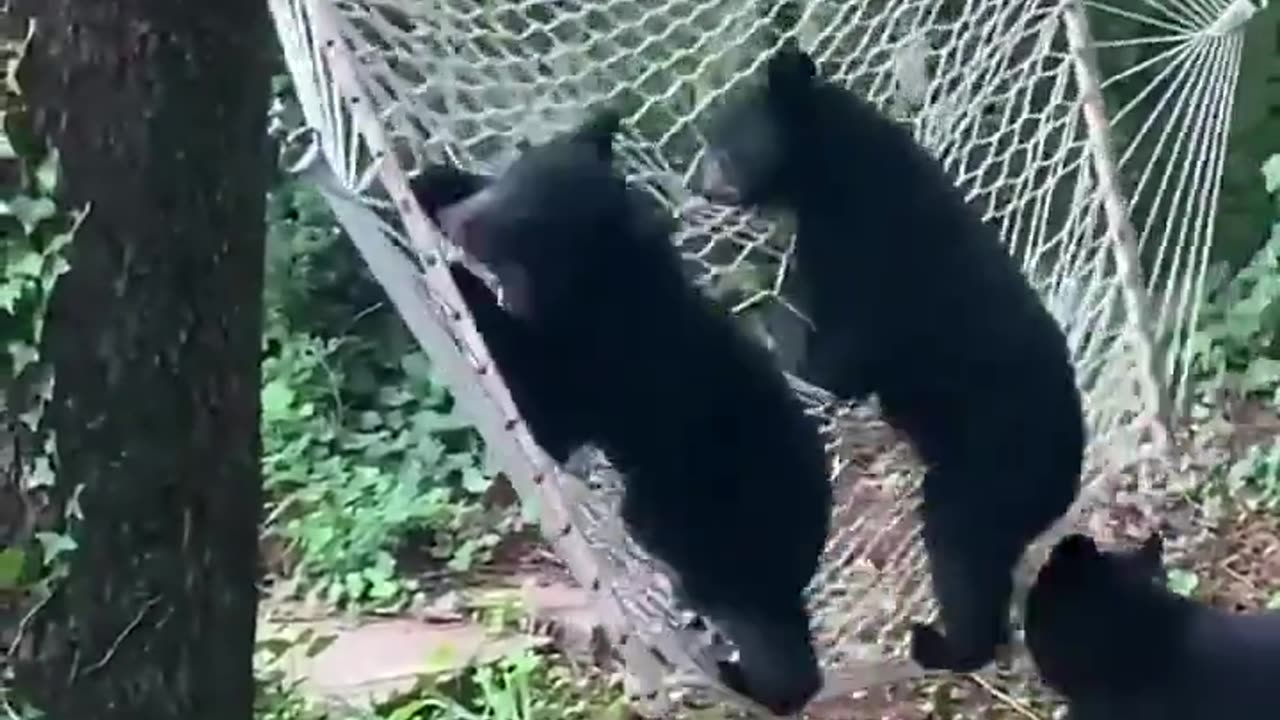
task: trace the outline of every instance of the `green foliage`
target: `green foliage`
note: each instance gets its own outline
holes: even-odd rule
[[[0,139],[0,167],[6,180],[0,200],[0,261],[4,262],[0,282],[0,357],[0,437],[13,444],[18,486],[28,516],[21,519],[27,528],[34,528],[39,520],[33,514],[53,484],[53,436],[41,422],[53,390],[52,370],[41,360],[39,351],[48,305],[58,279],[69,269],[65,253],[86,213],[69,211],[57,200],[61,178],[58,152],[33,134],[16,88],[9,87]],[[65,573],[62,557],[76,546],[70,536],[51,532],[31,532],[18,536],[0,535],[0,591],[26,588],[49,592],[50,584]]]
[[[1280,439],[1250,446],[1242,457],[1232,464],[1225,476],[1225,489],[1240,500],[1246,507],[1252,510],[1280,511]]]
[[[479,435],[454,412],[452,397],[433,377],[430,361],[417,349],[347,239],[335,225],[321,197],[305,187],[287,182],[273,192],[269,202],[266,351],[262,397],[265,482],[272,505],[267,528],[285,539],[300,580],[334,604],[392,605],[404,601],[416,586],[402,575],[397,552],[410,545],[425,546],[429,560],[463,572],[484,559],[519,517],[486,508],[482,501],[491,484]]]
[[[378,285],[364,270],[363,262],[349,240],[336,223],[323,198],[317,191],[292,179],[285,179],[268,195],[267,220],[265,303],[270,317],[296,331],[338,337],[348,335],[365,319],[389,319],[392,313],[382,312],[385,296]],[[361,333],[382,340],[392,340],[388,331],[373,328]],[[398,349],[387,347],[387,353]]]
[[[0,378],[11,382],[38,358],[38,346],[48,302],[54,283],[69,268],[63,254],[71,239],[75,220],[61,213],[53,198],[58,182],[58,159],[56,151],[50,151],[37,161],[23,163],[27,180],[18,192],[0,200],[0,222],[4,223],[3,259],[5,272],[0,281],[0,312],[4,312],[3,331],[6,353],[0,359]],[[21,160],[15,155],[1,160]]]
[[[435,679],[416,697],[391,703],[380,709],[379,717],[391,720],[588,720],[624,716],[624,698],[616,689],[589,679],[574,679],[568,669],[535,650],[527,649],[511,653],[493,662],[476,665],[462,673]]]
[[[1264,163],[1261,170],[1264,180],[1264,187],[1267,193],[1273,195],[1280,193],[1280,154],[1276,154],[1268,158]]]
[[[1209,389],[1228,389],[1242,396],[1273,407],[1280,399],[1280,213],[1275,211],[1269,237],[1253,258],[1232,278],[1211,295],[1202,314],[1201,324],[1193,343],[1193,367]],[[1252,444],[1224,472],[1221,483],[1211,491],[1227,493],[1252,510],[1280,511],[1280,439]],[[1262,167],[1263,182],[1269,194],[1280,192],[1280,155],[1274,155]]]
[[[69,267],[64,253],[84,215],[64,211],[55,200],[60,178],[58,152],[26,136],[20,114],[6,114],[4,131],[0,135],[0,162],[17,174],[15,185],[0,200],[0,256],[5,271],[0,278],[0,340],[5,350],[0,356],[0,388],[4,389],[5,408],[33,431],[36,427],[52,384],[36,377],[40,342],[49,301],[56,281]]]
[[[467,597],[465,602],[473,621],[482,626],[491,634],[495,636],[505,633],[526,631],[529,627],[529,611],[524,602],[524,593],[518,588],[494,588]]]
[[[317,708],[302,695],[300,682],[284,673],[282,661],[286,653],[300,653],[312,658],[330,644],[333,636],[319,636],[307,631],[294,638],[278,637],[259,642],[256,658],[258,690],[254,716],[259,720],[456,720],[596,720],[625,717],[625,698],[615,685],[595,675],[576,677],[558,656],[527,647],[459,669],[433,673],[427,670],[415,690],[366,710],[336,714]]]
[[[1253,16],[1242,30],[1243,43],[1233,104],[1215,223],[1215,244],[1212,255],[1237,267],[1256,251],[1274,217],[1271,196],[1277,188],[1260,186],[1257,180],[1257,166],[1277,150],[1276,138],[1280,136],[1280,95],[1276,92],[1277,66],[1277,32],[1280,28],[1280,16],[1273,7]]]
[[[0,458],[6,458],[2,469],[10,482],[0,483],[0,503],[6,508],[0,526],[0,604],[27,619],[40,609],[69,570],[65,555],[76,548],[72,535],[78,515],[74,492],[65,506],[52,502],[54,437],[42,418],[53,391],[53,370],[39,357],[48,306],[59,278],[69,269],[66,252],[86,213],[69,210],[59,199],[61,172],[58,152],[34,133],[15,79],[27,45],[3,42],[5,85],[0,93],[4,120],[0,128],[0,308]],[[0,658],[0,711],[7,717],[33,720],[43,715],[17,695],[8,654]],[[59,519],[51,509],[61,509],[64,515]]]
[[[1269,238],[1250,261],[1232,278],[1211,294],[1202,313],[1200,327],[1193,341],[1193,367],[1197,375],[1219,387],[1225,385],[1247,396],[1259,396],[1280,400],[1280,311],[1280,218],[1272,224]],[[1274,156],[1262,167],[1267,189],[1273,193],[1280,187],[1280,156]]]
[[[478,501],[490,483],[481,466],[481,450],[476,433],[451,413],[449,396],[430,377],[424,356],[412,353],[402,358],[403,383],[383,388],[362,407],[344,403],[345,379],[337,357],[341,342],[294,336],[282,338],[278,355],[265,360],[263,397],[264,460],[269,492],[279,500],[280,531],[298,548],[299,571],[324,587],[329,602],[368,600],[379,602],[395,601],[411,584],[396,578],[393,548],[422,531],[434,531],[432,553],[454,569],[464,570],[498,541],[498,533],[484,530]]]
[[[1196,573],[1188,570],[1177,568],[1169,568],[1167,572],[1169,589],[1176,593],[1185,597],[1191,597],[1200,584],[1200,578]]]

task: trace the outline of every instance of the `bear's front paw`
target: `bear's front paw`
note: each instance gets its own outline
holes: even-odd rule
[[[728,688],[739,694],[749,697],[745,676],[739,663],[734,661],[721,660],[716,662],[720,681]]]
[[[912,625],[912,632],[910,652],[912,660],[926,670],[940,670],[955,673],[972,673],[980,670],[994,659],[998,643],[969,646],[963,645],[958,648],[934,627],[918,623]]]
[[[498,304],[496,297],[488,286],[481,278],[461,263],[455,262],[449,265],[450,274],[464,301],[472,311],[487,309],[485,306]]]
[[[910,655],[912,660],[926,670],[950,670],[952,665],[950,648],[945,637],[937,630],[931,626],[920,623],[913,623],[911,628],[910,649]]]

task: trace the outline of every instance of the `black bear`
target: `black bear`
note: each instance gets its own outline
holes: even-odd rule
[[[490,269],[503,287],[506,307],[499,307],[474,276],[460,274],[482,333],[505,379],[526,391],[516,401],[540,444],[548,422],[562,450],[588,443],[601,448],[626,479],[621,514],[636,541],[672,570],[681,600],[716,623],[739,649],[739,661],[722,665],[726,683],[778,714],[791,714],[806,704],[822,685],[803,592],[814,574],[828,532],[831,499],[827,460],[816,422],[807,417],[769,353],[685,279],[678,252],[670,241],[675,222],[612,170],[613,139],[621,120],[615,112],[598,112],[576,130],[525,150],[506,171],[491,179],[472,177],[481,188],[444,208],[438,196],[423,200],[452,242]]]
[[[818,77],[814,61],[790,40],[766,61],[764,82],[733,98],[711,120],[705,157],[697,174],[698,191],[713,202],[791,211],[796,219],[795,270],[813,326],[802,376],[849,400],[876,393],[888,420],[909,437],[929,468],[923,484],[923,533],[944,632],[922,624],[913,625],[911,655],[924,668],[966,672],[984,667],[1007,639],[1013,570],[1029,544],[1068,510],[1078,492],[1085,439],[1082,405],[1065,336],[992,231],[949,180],[940,164],[916,143],[908,132],[852,93]]]
[[[1028,595],[1025,617],[1026,643],[1043,681],[1067,698],[1071,720],[1214,720],[1229,718],[1280,718],[1280,696],[1274,687],[1280,676],[1280,613],[1239,614],[1213,608],[1173,593],[1165,586],[1161,536],[1155,532],[1136,550],[1101,551],[1090,537],[1078,534],[1065,537],[1054,549]]]

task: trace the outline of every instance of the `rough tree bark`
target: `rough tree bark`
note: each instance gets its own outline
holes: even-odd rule
[[[51,307],[45,352],[56,371],[57,389],[50,417],[58,442],[58,483],[64,497],[76,490],[84,515],[68,580],[28,630],[35,654],[20,665],[19,683],[54,720],[182,718],[228,720],[252,717],[253,682],[251,664],[256,609],[257,537],[261,492],[258,434],[264,199],[270,160],[265,136],[271,39],[264,0],[13,0],[14,11],[37,22],[37,38],[20,77],[39,126],[60,149],[69,201],[92,204]]]

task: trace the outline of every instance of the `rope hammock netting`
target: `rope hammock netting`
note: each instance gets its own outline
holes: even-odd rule
[[[1086,404],[1090,441],[1080,508],[1109,496],[1110,480],[1131,473],[1163,446],[1169,421],[1187,396],[1190,337],[1205,279],[1245,22],[1261,8],[1246,0],[862,0],[510,0],[270,0],[303,121],[287,135],[293,169],[316,183],[410,329],[577,580],[594,591],[612,638],[627,667],[628,691],[640,708],[661,714],[677,688],[704,688],[745,703],[713,680],[715,643],[683,622],[665,577],[627,535],[616,512],[621,483],[599,454],[570,471],[554,465],[528,436],[445,267],[456,254],[415,204],[407,180],[427,163],[449,162],[478,173],[500,171],[526,142],[541,142],[579,122],[585,109],[605,101],[629,110],[618,148],[628,180],[663,203],[682,223],[675,240],[704,289],[739,313],[793,369],[803,317],[788,298],[789,228],[740,210],[710,204],[686,189],[702,146],[699,123],[716,103],[788,37],[796,37],[832,80],[856,90],[911,128],[993,226],[1066,330]],[[829,440],[837,503],[823,565],[810,588],[815,636],[829,679],[823,697],[921,673],[905,659],[906,627],[934,612],[913,507],[922,469],[908,447],[881,421],[874,406],[840,404],[823,390],[792,380]]]

